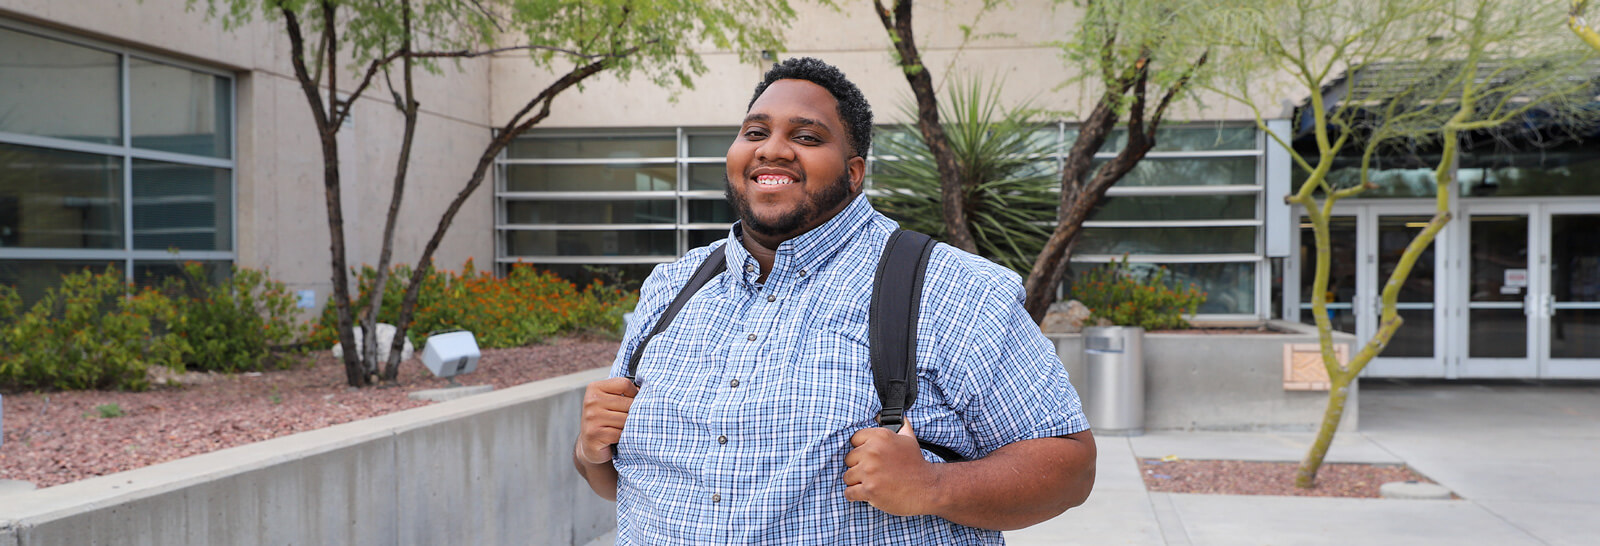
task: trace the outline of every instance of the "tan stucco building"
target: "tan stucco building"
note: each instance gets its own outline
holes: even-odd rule
[[[279,24],[259,19],[230,31],[184,0],[102,1],[0,0],[0,281],[37,292],[61,271],[115,264],[136,280],[185,260],[267,269],[320,308],[331,290],[319,142]],[[528,262],[576,276],[593,264],[619,268],[632,278],[725,234],[732,217],[722,199],[722,156],[766,63],[743,63],[735,52],[704,51],[707,70],[692,90],[668,91],[639,78],[623,81],[603,75],[558,98],[552,115],[508,150],[453,224],[435,263],[452,270],[471,257],[479,264]],[[1372,369],[1376,374],[1415,377],[1600,377],[1600,346],[1572,334],[1600,325],[1600,248],[1568,235],[1600,227],[1600,155],[1592,146],[1576,144],[1558,154],[1468,153],[1462,162],[1459,213],[1419,272],[1404,335]],[[1078,260],[1091,264],[1130,255],[1133,262],[1163,265],[1212,294],[1201,318],[1216,320],[1306,319],[1301,237],[1294,212],[1280,202],[1291,178],[1289,161],[1261,135],[1242,106],[1205,95],[1180,107],[1155,153],[1114,190],[1077,249]],[[414,263],[445,206],[462,186],[493,131],[551,79],[516,52],[444,65],[445,74],[419,78],[422,113],[396,247],[397,262]],[[1094,91],[1073,84],[1059,48],[1040,44],[1068,37],[1077,15],[1048,1],[1030,0],[982,17],[978,30],[1007,35],[962,43],[959,26],[973,22],[973,7],[925,1],[916,14],[921,49],[938,82],[956,74],[1003,77],[1006,100],[1028,99],[1061,115],[1040,128],[1063,152]],[[802,4],[787,33],[787,48],[769,59],[810,54],[837,65],[862,87],[882,125],[902,124],[910,90],[891,58],[889,41],[868,2],[845,2],[837,10]],[[375,262],[402,126],[383,89],[359,99],[339,137],[349,261],[354,265]],[[1360,337],[1375,328],[1371,305],[1392,244],[1430,210],[1432,197],[1403,193],[1352,201],[1337,212],[1341,236],[1337,322]],[[1516,184],[1543,176],[1567,181],[1556,191]]]

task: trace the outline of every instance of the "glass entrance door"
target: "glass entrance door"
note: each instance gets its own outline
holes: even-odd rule
[[[1466,349],[1453,375],[1459,377],[1504,377],[1529,378],[1538,376],[1537,360],[1531,357],[1536,351],[1532,334],[1538,327],[1542,284],[1533,273],[1531,256],[1533,205],[1490,204],[1469,206],[1465,219],[1465,282],[1457,283],[1457,302],[1464,303],[1464,313],[1455,313],[1451,319],[1461,318],[1449,330],[1460,339],[1454,350]]]
[[[1397,297],[1397,312],[1404,322],[1391,338],[1385,350],[1368,365],[1362,375],[1374,377],[1445,377],[1443,352],[1439,346],[1439,310],[1436,304],[1439,285],[1436,248],[1440,245],[1437,238],[1415,262]],[[1427,225],[1432,217],[1405,211],[1388,211],[1374,207],[1368,211],[1363,249],[1359,251],[1364,257],[1362,271],[1366,276],[1358,309],[1358,339],[1365,341],[1375,335],[1379,327],[1382,291],[1408,245]]]
[[[1550,205],[1542,216],[1549,236],[1542,241],[1548,245],[1541,254],[1548,259],[1548,267],[1539,269],[1547,278],[1548,294],[1542,294],[1536,310],[1539,321],[1537,348],[1542,358],[1539,376],[1543,378],[1584,379],[1600,378],[1600,234],[1600,214],[1594,213],[1596,206],[1566,206]]]

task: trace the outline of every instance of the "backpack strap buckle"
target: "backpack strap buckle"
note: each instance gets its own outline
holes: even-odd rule
[[[884,428],[888,429],[892,432],[898,432],[904,423],[903,409],[898,407],[886,408],[879,412],[877,419],[879,425]]]

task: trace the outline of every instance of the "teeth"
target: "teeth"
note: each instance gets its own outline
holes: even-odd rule
[[[779,185],[792,183],[796,181],[788,176],[770,174],[757,176],[755,179],[758,183],[765,185]]]

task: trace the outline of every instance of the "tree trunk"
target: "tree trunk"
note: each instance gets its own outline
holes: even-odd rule
[[[1057,288],[1064,273],[1056,271],[1064,261],[1070,258],[1069,250],[1074,244],[1081,229],[1082,218],[1087,216],[1087,210],[1082,215],[1071,212],[1083,206],[1084,185],[1093,166],[1093,157],[1104,144],[1118,120],[1116,106],[1127,87],[1108,89],[1098,101],[1090,116],[1080,125],[1078,137],[1069,151],[1062,173],[1058,221],[1050,237],[1042,248],[1024,284],[1025,292],[1024,307],[1036,323],[1042,323],[1046,310],[1055,300]],[[1087,206],[1092,210],[1093,204]]]
[[[966,213],[967,182],[962,179],[961,170],[940,120],[937,99],[929,71],[922,61],[914,39],[912,24],[912,0],[897,0],[892,14],[885,9],[880,0],[874,0],[877,12],[897,51],[901,68],[914,94],[918,108],[917,126],[934,159],[940,179],[942,215],[945,226],[946,243],[971,253],[977,253],[977,248]]]
[[[411,4],[409,0],[402,3],[402,17],[404,41],[401,47],[404,94],[396,105],[402,111],[404,118],[403,140],[396,166],[391,201],[387,213],[377,274],[368,320],[375,327],[389,276],[389,270],[393,248],[394,232],[403,196],[418,116],[418,102],[415,98],[413,82],[413,60],[409,55],[411,48]],[[396,380],[406,338],[397,330],[386,365],[381,374],[382,381],[392,382]],[[363,362],[371,372],[377,370],[376,335],[370,335],[367,347],[367,357]],[[376,332],[370,326],[368,332]]]
[[[346,250],[343,226],[338,147],[336,136],[338,129],[332,114],[337,111],[334,75],[336,71],[334,60],[336,56],[333,6],[325,1],[320,4],[324,21],[322,30],[329,70],[329,101],[325,103],[319,94],[316,81],[305,64],[305,43],[297,17],[291,9],[282,9],[291,45],[291,59],[296,77],[311,108],[321,143],[323,163],[325,198],[330,239],[332,293],[330,298],[336,306],[338,337],[345,350],[342,358],[348,385],[357,387],[369,385],[369,378],[358,359],[352,331],[353,324],[348,284]]]

